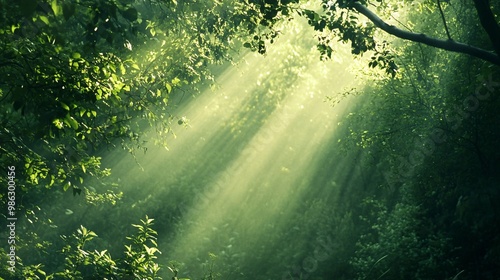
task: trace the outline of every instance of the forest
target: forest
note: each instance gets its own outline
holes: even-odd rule
[[[0,2],[0,279],[51,279],[296,280],[440,279],[455,280],[500,279],[500,116],[497,111],[500,107],[500,1],[491,0],[25,0]]]

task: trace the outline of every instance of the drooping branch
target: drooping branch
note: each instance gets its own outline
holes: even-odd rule
[[[430,37],[424,34],[415,33],[403,30],[388,24],[365,6],[356,1],[351,5],[354,9],[365,16],[377,27],[390,34],[399,38],[425,44],[434,47],[454,52],[467,54],[492,63],[500,66],[500,56],[487,50],[451,40],[444,40]],[[486,0],[473,0],[476,1],[488,1]]]

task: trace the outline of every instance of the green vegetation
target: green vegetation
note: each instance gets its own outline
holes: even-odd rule
[[[500,49],[499,2],[484,0],[460,1],[342,1],[254,0],[241,1],[175,0],[24,0],[13,3],[0,0],[0,168],[4,170],[0,179],[0,227],[9,229],[0,233],[0,278],[11,279],[394,279],[499,279],[500,275],[500,164],[499,137]]]

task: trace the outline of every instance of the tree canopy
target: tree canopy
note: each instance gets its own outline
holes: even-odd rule
[[[147,151],[148,140],[169,149],[168,136],[175,135],[177,128],[189,127],[188,118],[175,114],[175,108],[183,104],[187,96],[196,96],[215,84],[219,70],[231,66],[247,49],[265,56],[280,37],[289,32],[287,21],[305,19],[311,31],[303,36],[315,37],[318,58],[332,64],[337,44],[348,44],[353,56],[367,55],[366,67],[356,73],[370,81],[362,91],[367,100],[337,124],[344,136],[329,143],[324,155],[317,155],[317,165],[326,168],[339,164],[332,159],[343,156],[356,157],[362,175],[348,198],[344,202],[307,197],[294,215],[294,230],[269,236],[283,251],[278,260],[266,261],[276,247],[257,248],[245,268],[231,256],[223,256],[225,272],[240,271],[241,279],[273,279],[284,274],[275,268],[305,255],[311,250],[306,243],[294,242],[295,238],[328,240],[327,253],[335,248],[338,255],[327,254],[321,258],[334,266],[317,268],[318,280],[333,276],[349,279],[367,279],[384,276],[390,279],[493,279],[500,274],[496,265],[500,259],[498,216],[500,212],[497,205],[500,159],[496,142],[499,136],[497,117],[500,55],[500,2],[487,0],[351,1],[248,0],[242,1],[218,0],[23,0],[12,3],[0,0],[0,162],[0,166],[15,175],[1,176],[0,208],[8,210],[13,202],[10,188],[15,177],[16,216],[27,222],[17,229],[18,271],[0,268],[0,275],[11,275],[13,279],[159,279],[161,266],[177,277],[177,264],[160,265],[157,257],[161,253],[151,213],[134,226],[118,259],[108,251],[113,238],[104,241],[84,225],[66,229],[60,238],[47,237],[50,230],[59,227],[42,207],[73,197],[92,208],[114,210],[124,194],[111,169],[103,164],[103,154],[120,149],[134,156]],[[265,85],[226,128],[232,139],[243,141],[266,123],[268,114],[277,108],[304,64],[309,63],[308,49],[292,49],[293,55],[276,65],[279,73],[266,76]],[[182,190],[179,200],[194,202],[200,178],[193,176],[176,180]],[[210,172],[218,173],[238,151],[238,145],[215,161],[215,167],[196,165],[204,181]],[[165,202],[159,211],[170,224],[182,219],[181,209],[172,202]],[[336,185],[328,171],[317,169],[310,189]],[[287,270],[291,280],[311,272],[302,264],[300,268]],[[206,265],[211,269],[203,279],[216,279],[212,272],[215,255],[210,255]],[[225,146],[227,139],[222,136],[209,143],[215,147]],[[2,247],[0,260],[7,263],[9,250]],[[9,214],[2,212],[1,226],[5,228]],[[127,228],[118,227],[109,232],[110,236]],[[146,127],[152,129],[154,135],[142,134]],[[343,101],[342,96],[329,98],[335,103]],[[255,277],[255,267],[262,267],[259,278]],[[471,240],[476,240],[475,246],[464,246]],[[353,90],[344,95],[357,95]]]
[[[386,55],[379,56],[383,61],[388,59],[389,63],[381,64],[389,71],[396,70],[388,55],[383,53],[382,44],[373,38],[376,28],[389,34],[402,39],[424,44],[449,51],[467,54],[500,66],[500,39],[499,41],[500,26],[497,19],[499,12],[498,3],[492,3],[488,0],[475,0],[470,2],[474,5],[461,13],[475,11],[477,18],[476,26],[480,26],[484,34],[490,41],[489,45],[485,48],[477,46],[474,42],[463,41],[455,32],[461,28],[461,22],[455,19],[464,16],[457,11],[452,11],[454,3],[450,1],[405,1],[398,3],[392,3],[388,1],[364,1],[356,0],[322,1],[320,9],[305,9],[295,5],[299,1],[250,1],[249,2],[260,6],[265,19],[276,19],[278,14],[285,17],[288,13],[280,13],[284,7],[293,6],[299,14],[306,17],[310,25],[317,31],[322,32],[326,31],[326,35],[320,37],[319,49],[329,57],[331,52],[329,34],[335,34],[337,38],[352,45],[352,54],[358,54],[370,51],[381,52]],[[413,29],[414,23],[410,22],[402,23],[403,19],[395,18],[392,14],[401,12],[426,14],[439,13],[443,24],[428,33]],[[368,25],[361,15],[372,23]],[[373,7],[377,12],[373,12],[369,7]],[[381,18],[383,16],[395,24]],[[267,20],[262,23],[267,25]]]

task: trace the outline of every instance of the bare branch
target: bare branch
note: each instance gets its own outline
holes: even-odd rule
[[[447,24],[444,13],[441,6],[441,1],[439,0],[437,0],[438,7],[441,15],[441,19],[442,18],[446,33],[449,40],[452,40]]]

